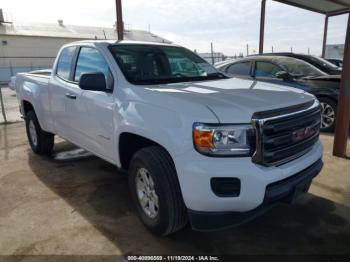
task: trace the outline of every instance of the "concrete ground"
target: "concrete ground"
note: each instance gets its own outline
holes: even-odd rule
[[[23,122],[0,126],[0,255],[14,255],[57,254],[85,255],[170,254],[317,254],[350,254],[350,160],[342,159],[331,156],[332,135],[322,135],[321,139],[325,147],[324,169],[314,182],[308,194],[294,205],[281,204],[262,216],[242,226],[229,230],[207,233],[194,232],[188,227],[174,235],[164,238],[155,236],[146,230],[138,219],[131,203],[126,176],[118,172],[114,166],[75,147],[61,139],[56,140],[54,157],[48,158],[40,157],[32,153],[27,144]]]

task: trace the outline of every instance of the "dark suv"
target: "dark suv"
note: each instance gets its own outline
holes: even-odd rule
[[[266,53],[262,55],[277,56],[284,56],[291,57],[302,60],[308,63],[309,63],[322,71],[330,75],[340,75],[342,71],[343,70],[339,67],[330,62],[325,59],[316,56],[303,54],[290,53],[286,52],[282,52],[278,53]]]
[[[334,130],[337,105],[339,92],[340,75],[328,75],[312,65],[301,60],[289,57],[279,56],[258,55],[256,56],[250,56],[242,59],[227,61],[226,63],[218,65],[217,68],[218,69],[229,76],[233,76],[283,85],[286,86],[301,89],[316,96],[320,101],[322,108],[322,114],[321,131],[330,131]]]

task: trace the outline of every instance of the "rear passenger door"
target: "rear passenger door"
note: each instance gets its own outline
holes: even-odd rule
[[[76,85],[72,81],[72,71],[74,56],[76,55],[77,47],[75,46],[67,46],[60,52],[55,71],[50,81],[49,87],[50,89],[50,99],[49,99],[51,111],[51,121],[55,130],[57,134],[62,136],[65,138],[70,139],[71,135],[70,118],[69,112],[70,110],[69,105],[72,104],[72,90],[77,90]]]

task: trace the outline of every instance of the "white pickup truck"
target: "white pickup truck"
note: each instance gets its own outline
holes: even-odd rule
[[[130,190],[141,220],[152,231],[162,235],[170,234],[182,228],[189,221],[194,230],[212,230],[237,225],[249,220],[280,201],[290,202],[302,193],[307,191],[313,179],[322,169],[322,146],[319,140],[320,114],[319,102],[311,95],[300,90],[254,81],[226,77],[194,53],[180,46],[156,43],[125,41],[83,41],[69,44],[62,47],[55,62],[51,75],[26,73],[18,74],[15,84],[21,112],[25,119],[28,138],[32,150],[38,154],[50,154],[54,146],[54,136],[57,135],[87,150],[122,169],[128,170]]]

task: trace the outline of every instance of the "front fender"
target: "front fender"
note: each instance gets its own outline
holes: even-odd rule
[[[127,103],[121,107],[118,113],[119,122],[116,118],[116,123],[117,127],[116,131],[117,145],[119,145],[119,138],[122,133],[126,132],[141,136],[151,140],[163,146],[169,153],[173,157],[184,153],[189,150],[193,150],[192,133],[192,127],[194,120],[190,117],[176,111],[156,105],[152,105],[144,102],[133,101]],[[211,116],[209,121],[217,121],[215,117]],[[209,115],[211,114],[207,108],[208,112],[202,115]],[[118,165],[120,165],[120,158],[118,155]]]

